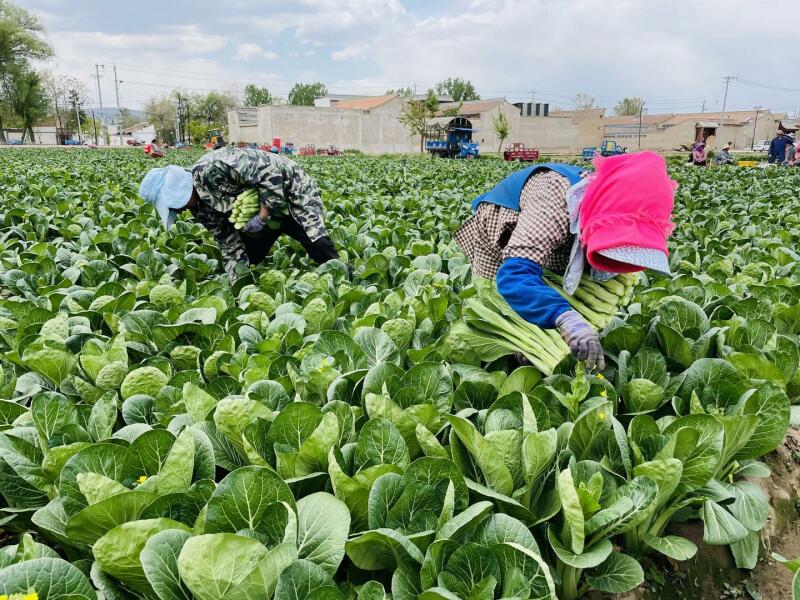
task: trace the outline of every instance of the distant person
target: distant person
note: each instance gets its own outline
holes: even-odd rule
[[[715,164],[719,165],[723,165],[732,164],[733,160],[729,152],[730,148],[730,144],[725,144],[716,155],[714,159]]]
[[[692,153],[692,164],[696,166],[700,166],[704,167],[707,166],[707,159],[706,146],[704,141],[700,141],[695,144]]]
[[[781,130],[776,131],[776,137],[771,142],[769,148],[769,155],[768,162],[772,164],[783,164],[786,159],[786,155],[787,145],[790,145],[790,138],[784,134],[785,133]]]
[[[784,163],[790,166],[794,164],[796,156],[796,152],[795,139],[791,134],[787,134],[788,143],[785,152],[785,158]]]
[[[145,201],[154,205],[167,229],[171,227],[179,212],[188,209],[196,220],[212,233],[220,248],[224,268],[232,282],[249,264],[256,265],[262,262],[279,236],[285,234],[300,242],[310,257],[318,264],[339,258],[323,221],[324,207],[317,185],[301,166],[288,158],[251,148],[224,147],[204,154],[189,170],[174,165],[150,170],[141,182],[139,194]],[[240,231],[229,220],[236,197],[250,188],[258,191],[260,210]]]
[[[474,276],[496,280],[497,290],[521,318],[542,328],[557,329],[577,360],[586,362],[588,368],[603,369],[605,361],[599,335],[569,303],[542,279],[544,268],[564,277],[564,290],[573,294],[584,270],[597,280],[604,281],[619,273],[639,272],[647,269],[666,274],[670,274],[667,239],[674,228],[671,219],[676,183],[669,178],[664,158],[651,151],[595,159],[596,173],[590,173],[577,166],[560,163],[544,163],[515,172],[487,192],[472,201],[473,216],[455,232],[454,239],[469,260]]]
[[[150,142],[144,145],[144,153],[152,158],[160,158],[164,156],[162,150],[158,146],[157,141],[158,140],[154,139]]]

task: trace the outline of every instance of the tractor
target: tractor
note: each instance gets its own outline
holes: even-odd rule
[[[605,139],[599,147],[587,147],[583,149],[582,154],[583,160],[591,160],[597,156],[601,156],[605,157],[623,154],[627,152],[627,147],[621,147],[614,141]]]
[[[426,129],[426,140],[425,148],[433,157],[438,156],[444,158],[462,158],[473,159],[479,156],[479,144],[472,141],[472,133],[476,131],[466,119],[460,117],[454,119],[444,126],[437,124]]]
[[[218,149],[224,147],[225,141],[221,129],[213,129],[208,131],[208,142],[204,145],[208,149]]]

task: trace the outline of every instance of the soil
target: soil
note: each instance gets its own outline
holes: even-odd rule
[[[733,557],[727,547],[705,545],[702,541],[703,526],[699,521],[670,526],[670,532],[688,538],[698,546],[698,552],[692,560],[679,563],[668,559],[644,565],[647,582],[629,594],[617,596],[616,600],[705,600],[728,599],[776,600],[792,598],[792,573],[771,557],[773,552],[788,558],[800,557],[800,431],[793,428],[788,433],[782,445],[765,459],[772,471],[771,477],[751,480],[765,491],[770,503],[769,520],[761,535],[761,550],[758,564],[752,572],[735,568]]]

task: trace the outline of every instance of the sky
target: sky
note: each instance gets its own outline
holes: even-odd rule
[[[15,0],[40,17],[57,55],[46,67],[85,80],[96,106],[95,64],[102,64],[100,83],[104,106],[114,103],[113,64],[117,69],[121,106],[140,109],[149,98],[178,88],[187,91],[225,90],[240,94],[246,83],[256,83],[285,98],[294,82],[323,81],[331,93],[381,95],[389,88],[410,86],[421,93],[445,77],[460,76],[471,80],[482,97],[543,102],[569,109],[576,93],[588,93],[609,109],[623,96],[642,96],[651,114],[721,109],[725,76],[734,76],[728,94],[727,109],[752,109],[757,104],[778,113],[800,110],[800,69],[796,50],[800,11],[792,0],[610,0]]]

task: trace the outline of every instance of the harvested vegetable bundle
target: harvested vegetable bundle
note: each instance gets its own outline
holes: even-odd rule
[[[474,297],[465,301],[462,320],[452,326],[449,339],[451,345],[469,347],[482,361],[489,362],[520,351],[538,370],[549,375],[570,352],[568,347],[556,330],[543,329],[522,319],[492,286],[487,286]],[[597,330],[602,330],[621,309],[630,302],[639,275],[626,274],[604,282],[596,282],[584,276],[574,296],[567,295],[560,287],[561,277],[548,273],[546,280],[549,285],[555,289]]]
[[[233,206],[232,213],[229,219],[236,229],[242,229],[249,220],[259,212],[260,204],[257,190],[250,189],[238,195],[236,200]]]

